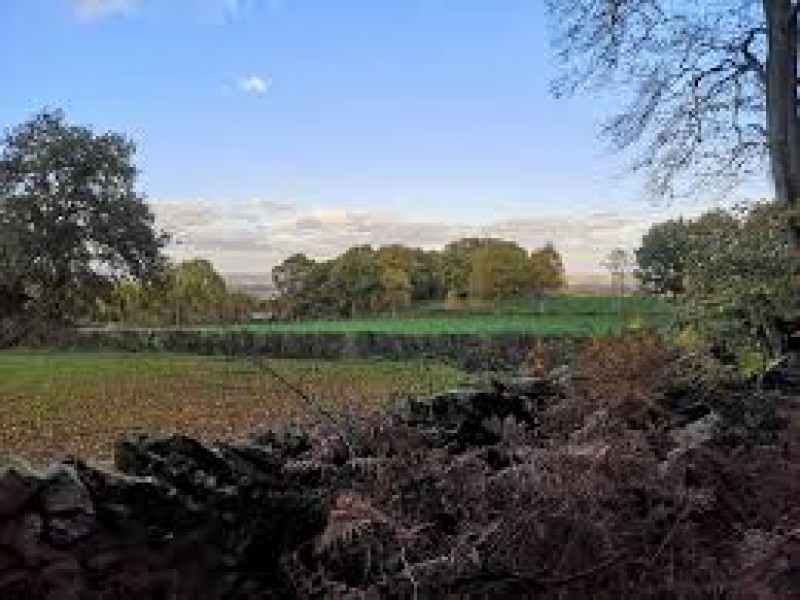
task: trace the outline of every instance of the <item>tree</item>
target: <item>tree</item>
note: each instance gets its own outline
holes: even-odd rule
[[[653,226],[637,252],[640,268],[639,276],[655,290],[668,289],[678,309],[682,325],[690,324],[693,331],[704,333],[704,338],[718,348],[753,350],[766,357],[773,358],[785,350],[785,340],[781,339],[783,324],[799,306],[796,288],[798,268],[780,224],[786,221],[786,206],[776,202],[759,202],[741,205],[732,211],[718,209],[709,211],[691,220],[668,221]]]
[[[563,287],[566,283],[565,272],[562,259],[560,254],[555,248],[552,243],[548,243],[540,249],[531,252],[530,259],[532,274],[532,279],[533,291],[536,295],[540,296],[548,292],[557,290]]]
[[[744,213],[743,209],[739,211],[739,216],[728,210],[718,208],[704,212],[699,216],[687,222],[685,249],[687,270],[690,262],[702,262],[713,259],[711,255],[715,249],[719,249],[728,241],[737,235],[740,229],[740,220]]]
[[[555,87],[558,92],[571,92],[583,85],[618,85],[630,91],[630,104],[604,127],[616,148],[639,147],[635,167],[647,173],[651,189],[662,196],[687,191],[687,184],[706,193],[712,185],[725,190],[736,184],[743,175],[761,171],[766,161],[770,167],[777,200],[787,205],[788,238],[796,252],[800,247],[800,221],[797,216],[800,199],[800,124],[798,120],[798,5],[796,0],[741,0],[737,2],[676,2],[668,0],[548,0],[549,14],[554,17],[556,49],[566,69]]]
[[[98,315],[100,322],[129,324],[133,323],[138,324],[142,322],[145,311],[145,290],[138,282],[127,280],[122,280],[115,283],[109,292],[99,299]]]
[[[229,292],[223,278],[209,261],[202,259],[193,259],[169,266],[155,279],[143,282],[128,280],[117,281],[110,293],[101,299],[98,312],[101,321],[136,325],[159,326],[181,326],[207,323],[240,322],[248,318],[258,307],[258,301],[249,295],[239,292]]]
[[[329,282],[330,287],[335,291],[336,300],[342,316],[354,316],[375,311],[381,303],[381,296],[384,289],[381,277],[381,267],[374,250],[370,246],[364,245],[350,248],[332,263]]]
[[[411,285],[411,299],[415,302],[426,302],[444,299],[446,291],[445,287],[442,256],[440,252],[434,251],[426,251],[419,249],[413,249],[410,275]]]
[[[167,237],[155,229],[153,216],[144,199],[134,189],[137,171],[133,164],[134,144],[114,132],[98,134],[86,127],[69,125],[61,111],[45,111],[7,132],[0,146],[0,280],[4,291],[0,294],[13,299],[5,304],[30,322],[70,324],[93,311],[99,296],[106,292],[116,278],[142,279],[157,273],[163,264],[162,250]]]
[[[520,297],[532,289],[534,272],[527,252],[516,243],[499,240],[488,240],[474,251],[472,255],[469,288],[471,297],[480,300],[493,300]]]
[[[379,262],[384,270],[384,285],[386,289],[386,293],[394,298],[389,305],[394,307],[411,302],[423,302],[444,299],[444,280],[441,257],[439,252],[433,251],[428,252],[419,248],[413,248],[397,244],[379,247],[376,254]]]
[[[469,292],[473,253],[479,248],[487,243],[487,239],[475,238],[466,238],[447,243],[442,253],[442,266],[444,283],[448,294],[452,297],[459,297],[466,298]]]
[[[401,307],[407,306],[411,300],[411,283],[408,271],[389,266],[381,268],[382,304],[394,314]]]
[[[411,271],[414,258],[412,249],[398,244],[380,247],[376,253],[376,258],[380,266],[381,272],[380,278],[383,290],[382,297],[382,304],[392,312],[396,313],[397,309],[410,303],[411,299]]]
[[[719,248],[719,240],[729,239],[736,236],[740,225],[737,217],[728,211],[721,209],[715,209],[706,212],[694,219],[689,220],[681,218],[654,224],[643,237],[641,245],[635,252],[637,269],[634,274],[648,292],[680,300],[686,289],[686,278],[692,262],[695,266],[709,259],[708,254],[715,248]]]
[[[231,292],[226,295],[223,305],[221,316],[223,321],[230,323],[240,323],[249,320],[252,314],[260,308],[260,303],[258,299],[243,292]]]
[[[627,273],[632,265],[632,259],[629,253],[623,248],[617,247],[612,250],[602,262],[602,266],[609,270],[611,277],[612,290],[617,290],[618,298],[618,305],[621,311],[622,303],[622,297],[624,297],[626,292],[625,282]]]
[[[760,202],[739,206],[733,214],[722,211],[709,212],[690,223],[685,274],[685,296],[680,304],[683,316],[712,340],[723,346],[757,350],[766,357],[774,358],[786,351],[780,335],[781,323],[800,307],[796,292],[797,265],[779,225],[786,220],[786,206],[776,202]]]
[[[280,312],[287,317],[297,316],[304,313],[307,309],[309,300],[314,293],[312,277],[318,269],[318,264],[300,252],[290,256],[281,263],[272,269],[272,279],[275,289],[280,300]]]
[[[294,295],[302,292],[307,284],[308,277],[316,262],[301,253],[297,253],[290,256],[281,263],[272,269],[272,280],[277,292],[282,295]]]
[[[208,260],[195,259],[182,262],[169,269],[166,281],[166,297],[168,306],[172,308],[173,322],[176,326],[220,321],[223,315],[228,295],[226,283]]]
[[[408,247],[398,244],[391,244],[379,248],[376,252],[376,258],[383,267],[390,268],[410,273],[412,266],[414,250]]]
[[[683,218],[653,224],[643,237],[640,247],[635,250],[636,269],[635,274],[643,289],[653,294],[674,298],[684,291],[685,264],[687,260],[689,225]]]

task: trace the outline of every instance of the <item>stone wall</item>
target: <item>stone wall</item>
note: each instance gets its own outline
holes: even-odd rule
[[[315,436],[294,430],[264,432],[247,442],[207,444],[179,435],[163,438],[138,435],[120,440],[115,449],[115,472],[105,471],[72,458],[40,473],[20,463],[6,464],[0,472],[0,599],[41,600],[121,600],[146,598],[175,600],[297,598],[298,583],[292,581],[286,560],[306,548],[326,529],[336,495],[352,486],[359,462],[341,433],[334,432]],[[522,423],[533,424],[537,398],[558,396],[560,385],[556,379],[519,378],[504,386],[497,382],[489,389],[464,389],[410,401],[393,418],[424,433],[419,441],[428,449],[447,447],[452,452],[498,442],[495,421],[513,415]]]
[[[287,470],[290,454],[275,444],[204,446],[188,438],[178,436],[165,439],[132,438],[121,443],[116,453],[121,474],[105,472],[73,460],[39,474],[20,465],[7,465],[0,477],[0,598],[27,600],[140,599],[285,598],[291,586],[280,558],[320,532],[327,520],[327,495],[318,488],[318,474]]]

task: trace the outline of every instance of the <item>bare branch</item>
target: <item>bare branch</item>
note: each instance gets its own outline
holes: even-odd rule
[[[554,42],[564,69],[554,87],[558,93],[571,93],[582,87],[612,87],[626,90],[628,104],[601,128],[614,150],[634,152],[633,169],[647,175],[650,191],[660,196],[691,195],[711,189],[727,191],[741,176],[765,165],[765,79],[766,35],[760,1],[741,0],[732,7],[730,2],[711,0],[700,5],[649,0],[550,0],[548,4],[555,31]]]

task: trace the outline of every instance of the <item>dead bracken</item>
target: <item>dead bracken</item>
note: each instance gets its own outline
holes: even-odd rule
[[[115,449],[117,472],[104,472],[73,459],[41,474],[9,465],[0,479],[0,598],[429,598],[452,597],[527,598],[793,598],[800,594],[800,432],[796,397],[785,384],[758,393],[743,383],[692,396],[681,386],[675,362],[666,350],[644,338],[589,345],[573,369],[560,368],[543,377],[515,378],[413,401],[392,415],[310,428],[268,431],[246,442],[205,445],[184,436],[157,438],[142,435],[122,439]],[[620,376],[603,360],[623,360],[641,377]]]

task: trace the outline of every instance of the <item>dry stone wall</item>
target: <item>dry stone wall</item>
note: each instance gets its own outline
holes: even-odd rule
[[[122,441],[116,454],[121,473],[105,472],[76,461],[60,464],[41,474],[19,465],[8,465],[0,477],[0,598],[27,600],[131,599],[282,598],[290,594],[291,584],[279,559],[319,533],[326,523],[327,498],[314,474],[287,471],[288,456],[278,447],[267,445],[226,445],[204,446],[191,439],[178,436],[164,439],[135,438]]]

